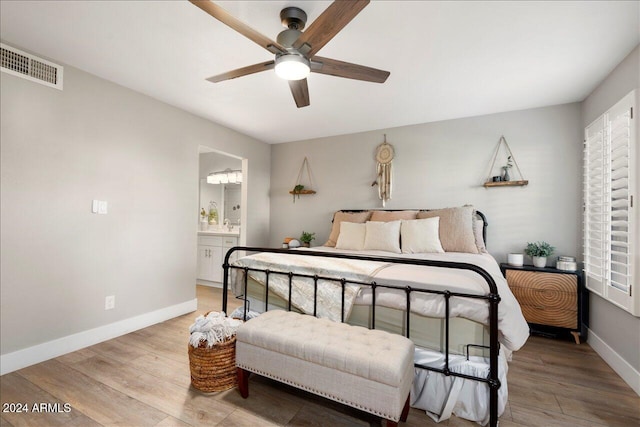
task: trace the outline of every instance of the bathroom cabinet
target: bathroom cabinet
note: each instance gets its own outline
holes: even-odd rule
[[[215,282],[222,282],[223,269],[222,266],[225,255],[228,249],[238,245],[238,236],[235,235],[223,234],[218,235],[209,233],[199,233],[198,240],[197,279]]]

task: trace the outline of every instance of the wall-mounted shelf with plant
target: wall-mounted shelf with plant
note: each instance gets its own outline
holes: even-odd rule
[[[304,185],[299,184],[295,186],[293,190],[289,191],[289,193],[293,195],[293,201],[295,204],[296,195],[299,199],[300,195],[307,195],[316,194],[316,191],[308,189],[304,189]]]
[[[528,180],[524,179],[511,150],[504,136],[501,136],[497,146],[489,172],[484,184],[483,184],[485,188],[493,187],[512,186],[524,186],[528,184]],[[500,167],[501,173],[498,175],[493,175],[497,157],[503,144],[506,151],[507,157],[504,165]],[[514,166],[517,170],[520,179],[513,180],[512,178],[511,171]]]
[[[300,198],[300,195],[307,195],[316,194],[316,191],[312,189],[313,185],[312,181],[312,177],[309,164],[307,157],[305,157],[303,161],[293,189],[288,192],[293,195],[293,201],[295,204],[296,196]],[[309,187],[305,187],[305,185],[301,184],[301,180],[303,175],[303,171],[306,166],[308,180],[309,182]]]

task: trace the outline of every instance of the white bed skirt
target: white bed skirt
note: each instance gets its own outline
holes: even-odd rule
[[[425,410],[428,415],[437,422],[448,420],[452,413],[459,417],[486,425],[489,421],[489,385],[481,382],[450,376],[419,368],[415,368],[414,382],[411,391],[411,407]],[[450,355],[449,360],[449,369],[454,372],[481,377],[487,377],[489,372],[488,359],[472,356],[467,361],[464,356]],[[414,361],[415,363],[436,368],[444,368],[444,354],[416,347]],[[506,377],[508,367],[505,358],[501,353],[498,360],[501,386],[498,392],[498,416],[503,414],[508,398],[508,391]]]

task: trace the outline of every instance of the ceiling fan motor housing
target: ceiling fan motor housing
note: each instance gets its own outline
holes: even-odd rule
[[[291,49],[296,40],[299,38],[302,33],[301,31],[294,29],[288,29],[279,33],[277,37],[277,42],[286,48]]]
[[[281,10],[280,15],[282,25],[286,28],[300,30],[304,29],[305,25],[307,21],[307,15],[303,10],[296,7],[288,7]]]
[[[277,75],[287,80],[300,80],[306,78],[310,71],[310,63],[303,53],[292,47],[303,33],[300,31],[304,28],[307,18],[306,13],[300,9],[295,7],[287,7],[281,11],[280,15],[282,23],[287,29],[279,33],[277,37],[277,42],[281,45],[286,48],[287,52],[276,54],[275,61],[275,70]]]

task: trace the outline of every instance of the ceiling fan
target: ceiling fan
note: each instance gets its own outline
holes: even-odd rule
[[[369,4],[370,0],[336,0],[303,32],[307,19],[306,12],[296,7],[286,7],[280,13],[281,22],[287,29],[278,34],[276,42],[256,31],[231,15],[225,10],[209,0],[188,0],[192,3],[218,20],[256,43],[275,55],[275,59],[226,72],[206,79],[214,83],[264,71],[274,69],[278,76],[287,80],[298,108],[308,106],[310,102],[306,77],[312,72],[371,82],[384,83],[390,73],[382,70],[332,59],[316,56],[317,52],[324,46],[358,14]]]

